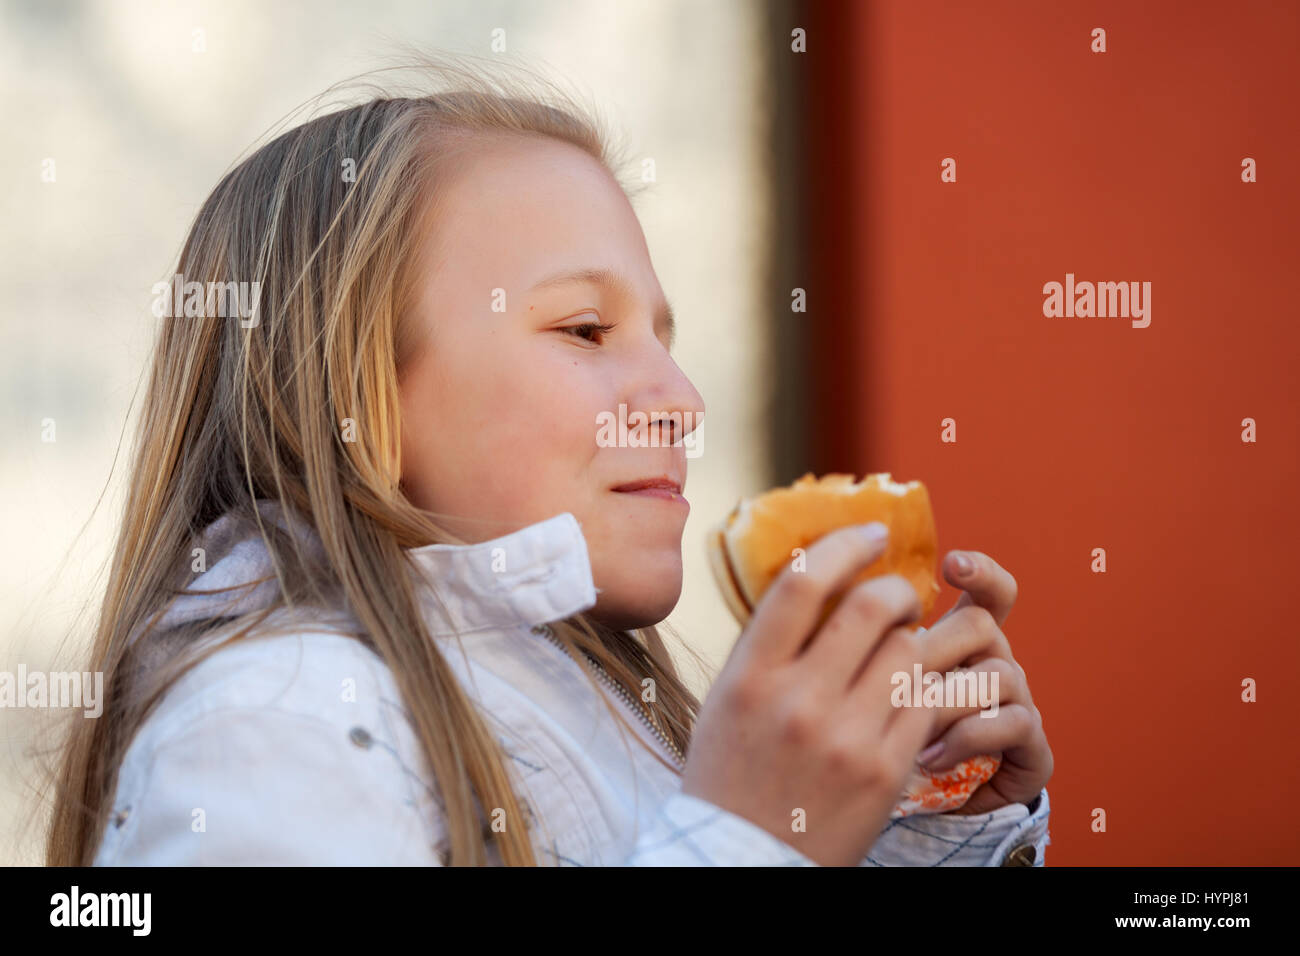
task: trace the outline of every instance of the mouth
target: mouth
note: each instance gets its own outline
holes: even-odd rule
[[[683,505],[689,508],[689,503],[681,493],[682,487],[680,483],[665,475],[632,481],[615,487],[611,490],[618,493],[660,500]]]

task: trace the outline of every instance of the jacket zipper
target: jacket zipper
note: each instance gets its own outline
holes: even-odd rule
[[[669,756],[676,764],[679,771],[684,767],[685,761],[680,749],[652,722],[644,709],[636,704],[626,689],[608,675],[595,658],[585,652],[583,653],[591,669],[602,682],[612,690],[640,720],[661,744]],[[563,651],[568,656],[567,650],[554,634],[549,624],[544,624],[531,627],[533,632],[544,636]]]

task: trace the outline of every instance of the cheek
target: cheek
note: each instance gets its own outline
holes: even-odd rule
[[[460,375],[454,401],[460,412],[457,426],[470,442],[481,447],[481,458],[511,469],[516,478],[531,471],[566,470],[571,474],[586,468],[596,450],[597,415],[609,405],[608,390],[594,369],[572,363],[561,350],[542,346],[511,361],[501,355],[486,368]]]
[[[422,369],[423,375],[404,393],[405,449],[408,453],[405,480],[418,505],[431,510],[523,522],[582,507],[585,486],[582,481],[595,454],[596,415],[610,403],[597,376],[556,349],[545,346],[509,354],[498,348],[486,357],[474,350],[457,360],[445,355],[437,368]]]

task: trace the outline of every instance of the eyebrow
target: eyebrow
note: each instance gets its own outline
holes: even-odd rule
[[[555,274],[543,279],[534,285],[529,291],[534,292],[569,284],[583,283],[595,285],[612,291],[626,299],[635,299],[632,283],[621,274],[609,268],[600,267],[567,271]],[[656,315],[656,326],[661,324],[667,329],[670,352],[676,340],[676,324],[674,311],[670,303],[665,299]]]

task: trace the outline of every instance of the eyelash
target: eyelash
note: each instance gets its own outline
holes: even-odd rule
[[[579,333],[585,331],[589,332],[593,331],[601,333],[603,335],[607,334],[613,330],[614,326],[600,323],[588,322],[577,326],[561,327],[561,331],[594,344],[600,344]]]

